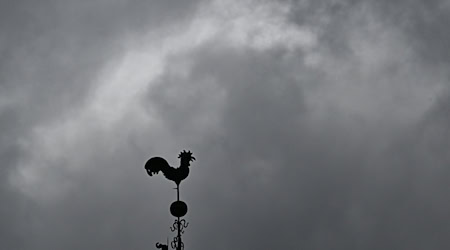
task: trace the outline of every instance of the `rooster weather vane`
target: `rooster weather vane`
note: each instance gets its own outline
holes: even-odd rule
[[[180,250],[184,250],[184,244],[181,239],[181,235],[183,234],[189,223],[184,219],[179,219],[187,214],[187,204],[179,199],[179,186],[182,181],[187,178],[189,174],[189,170],[190,162],[196,160],[195,157],[193,157],[191,152],[183,150],[178,156],[180,160],[180,167],[176,168],[170,166],[164,158],[158,157],[153,157],[149,159],[146,163],[144,168],[149,176],[154,176],[152,175],[157,174],[161,171],[165,177],[169,180],[174,181],[176,185],[177,195],[177,200],[171,204],[170,209],[171,214],[176,218],[174,223],[170,228],[172,232],[177,231],[177,236],[174,237],[170,245],[173,249]],[[156,248],[164,250],[168,250],[168,241],[166,245],[156,242]]]

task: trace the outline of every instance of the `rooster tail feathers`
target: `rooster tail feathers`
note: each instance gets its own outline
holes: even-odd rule
[[[164,158],[158,157],[152,157],[154,158],[150,158],[146,163],[144,167],[150,177],[151,176],[154,174],[158,174],[160,172],[158,171],[166,172],[170,167],[166,160]]]

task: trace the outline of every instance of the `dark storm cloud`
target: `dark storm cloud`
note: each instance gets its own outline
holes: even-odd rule
[[[450,7],[447,1],[434,0],[425,2],[419,1],[377,1],[374,9],[381,12],[386,17],[386,21],[394,25],[398,25],[402,27],[406,33],[411,38],[410,43],[420,53],[422,58],[431,64],[441,63],[443,62],[447,63],[450,56],[449,52],[445,48],[450,40],[450,35],[446,31],[446,27],[450,20]]]
[[[108,61],[123,53],[126,38],[132,35],[158,28],[170,23],[174,19],[181,20],[189,14],[194,6],[195,1],[185,1],[176,3],[172,1],[131,1],[127,2],[93,1],[10,1],[1,1],[0,6],[0,127],[1,131],[0,140],[1,175],[0,179],[1,219],[0,234],[2,249],[40,249],[37,238],[53,241],[58,235],[43,237],[47,233],[55,233],[46,223],[42,223],[39,210],[35,206],[34,202],[29,201],[10,185],[8,178],[16,169],[21,159],[27,158],[27,152],[22,142],[27,142],[35,125],[47,123],[66,115],[82,103],[92,84],[97,71]],[[60,237],[57,246],[69,244],[61,244],[65,237]],[[52,215],[42,220],[52,221]],[[74,231],[62,231],[70,235]],[[47,250],[47,241],[42,247]],[[40,235],[36,230],[42,230]]]
[[[448,206],[441,184],[421,178],[424,172],[432,179],[448,180],[448,171],[428,169],[429,159],[422,158],[414,145],[421,144],[424,138],[417,137],[422,122],[407,125],[407,133],[393,125],[394,121],[377,121],[379,126],[366,117],[347,115],[340,110],[330,108],[325,115],[326,119],[317,123],[313,117],[314,109],[306,104],[303,96],[309,84],[329,85],[335,83],[316,76],[303,67],[290,66],[291,61],[283,61],[282,52],[260,54],[252,50],[241,51],[237,54],[226,52],[218,53],[215,46],[198,52],[190,78],[171,78],[170,74],[164,76],[161,89],[152,93],[149,99],[158,102],[163,113],[171,103],[179,115],[169,112],[164,115],[167,124],[175,126],[174,131],[194,132],[182,126],[192,121],[189,117],[198,117],[195,107],[208,98],[198,94],[199,99],[170,98],[166,93],[176,85],[186,93],[193,88],[195,92],[212,82],[221,82],[227,96],[218,126],[204,138],[199,151],[215,156],[210,161],[204,160],[213,173],[221,178],[207,182],[212,186],[208,192],[207,207],[212,215],[201,213],[211,221],[226,217],[215,234],[209,231],[213,226],[204,221],[203,234],[197,231],[200,242],[203,235],[208,235],[210,240],[202,242],[209,247],[235,242],[234,249],[248,249],[256,246],[260,248],[294,247],[301,245],[307,248],[329,249],[335,247],[355,249],[402,248],[406,247],[420,249],[428,245],[440,250],[446,244],[445,233],[449,226],[447,222],[438,222],[438,218],[445,218],[444,212]],[[373,69],[387,78],[395,78],[396,72],[382,69]],[[434,208],[421,205],[424,203],[439,203],[440,214],[435,214]],[[294,80],[297,71],[304,73],[301,83]],[[383,119],[401,119],[386,115]],[[432,191],[434,196],[423,196]],[[437,229],[430,230],[436,222]],[[194,198],[197,203],[204,199]],[[435,159],[444,159],[442,154]],[[439,166],[445,166],[446,162],[441,162]]]
[[[377,14],[377,22],[381,22],[387,25],[400,28],[402,34],[411,39],[404,46],[413,47],[420,55],[422,60],[426,61],[431,64],[442,63],[446,63],[450,57],[449,52],[445,48],[450,40],[446,27],[449,22],[449,14],[450,8],[448,2],[440,0],[426,1],[361,1],[343,0],[341,1],[320,1],[308,2],[300,1],[294,5],[291,15],[291,19],[297,23],[311,22],[325,24],[323,33],[326,43],[333,46],[335,53],[349,52],[346,43],[346,34],[356,28],[358,31],[362,31],[357,28],[358,23],[348,23],[348,16],[354,13],[365,9],[370,15]],[[330,20],[331,18],[332,22],[326,22]]]
[[[195,237],[210,236],[209,247],[235,242],[234,249],[295,247],[299,245],[308,249],[375,249],[422,248],[444,249],[449,245],[445,235],[450,225],[445,212],[449,207],[446,184],[450,176],[447,168],[448,158],[444,152],[448,152],[448,121],[442,121],[448,111],[446,97],[424,114],[428,121],[415,119],[423,115],[417,110],[415,118],[404,124],[401,110],[397,113],[383,115],[377,120],[363,114],[349,115],[331,107],[325,115],[326,119],[316,124],[303,99],[306,90],[313,84],[328,86],[337,82],[316,75],[303,67],[293,69],[274,53],[259,54],[252,51],[239,51],[238,55],[231,53],[214,53],[215,49],[207,49],[197,53],[196,63],[190,79],[170,79],[173,85],[185,81],[196,85],[207,82],[220,82],[227,92],[227,99],[218,131],[203,143],[215,158],[208,164],[220,178],[213,183],[220,198],[209,197],[208,210],[215,214],[208,217],[212,222],[218,217],[225,218],[216,234],[206,231]],[[358,35],[382,36],[392,23],[368,4],[341,9],[348,14],[334,15],[327,13],[332,22],[324,28],[323,42],[329,58],[340,58],[342,64],[354,66],[353,74],[347,80],[358,81],[363,66],[354,63],[355,55],[348,40],[350,35],[359,39]],[[435,77],[426,60],[417,62],[423,67],[419,73],[413,71],[416,62],[405,61],[405,66],[394,58],[404,57],[404,51],[400,50],[379,62],[387,62],[388,66],[373,65],[373,77],[365,78],[369,85],[377,85],[379,78],[385,79],[392,86],[375,93],[394,97],[388,106],[395,111],[399,95],[403,95],[408,85],[414,87],[414,83],[446,86],[447,72]],[[179,103],[176,109],[184,114],[184,119],[166,114],[167,123],[180,127],[186,117],[196,113]],[[394,44],[416,36],[399,25],[391,28],[401,34],[389,35],[387,39],[393,39]],[[163,103],[178,102],[163,94],[169,86],[161,86],[162,90],[154,92],[151,97],[162,96]],[[408,49],[413,48],[417,53],[410,59],[421,60],[424,54],[413,44],[402,44]],[[303,81],[292,84],[296,71],[303,73]],[[381,102],[376,109],[367,112],[383,112]],[[358,88],[358,82],[352,82],[349,88]],[[431,152],[428,140],[436,144]],[[380,27],[370,30],[374,21]],[[334,41],[338,41],[347,47],[341,48]],[[201,103],[201,100],[191,100],[187,103]],[[439,133],[432,140],[429,133]],[[422,39],[421,46],[430,46]],[[414,105],[414,100],[407,100],[407,104]],[[336,49],[348,50],[346,55]],[[339,36],[328,35],[328,30]],[[421,80],[419,74],[428,75]],[[334,69],[324,68],[323,73]],[[364,57],[356,60],[372,60]],[[229,203],[219,200],[228,198]],[[164,83],[170,78],[166,74]],[[356,107],[364,103],[353,103]],[[398,73],[406,70],[406,75]],[[400,121],[403,126],[395,125]],[[241,197],[238,193],[248,194]]]
[[[11,32],[2,42],[3,53],[14,59],[2,61],[1,126],[1,156],[8,172],[16,173],[16,168],[26,163],[25,183],[10,183],[9,175],[2,175],[2,200],[8,201],[1,211],[2,223],[0,228],[5,248],[41,249],[140,249],[154,247],[155,241],[166,241],[172,219],[166,210],[174,196],[172,186],[159,176],[148,179],[142,168],[146,158],[155,155],[166,157],[171,165],[177,165],[176,154],[183,148],[192,149],[198,160],[193,164],[190,177],[182,185],[182,197],[190,204],[187,219],[191,223],[184,236],[186,249],[278,249],[282,248],[329,249],[446,249],[449,244],[446,235],[450,229],[448,189],[449,142],[448,94],[436,94],[435,90],[448,89],[448,71],[435,65],[449,60],[437,45],[432,48],[439,57],[427,57],[423,49],[438,44],[447,38],[427,39],[421,35],[421,25],[442,29],[433,21],[409,17],[418,29],[410,29],[409,22],[397,22],[395,13],[420,13],[420,3],[355,3],[350,1],[289,3],[290,12],[276,11],[277,2],[272,6],[253,2],[247,10],[245,4],[230,1],[200,12],[169,1],[129,1],[125,4],[97,1],[28,6],[23,1],[9,6],[11,17],[1,16],[9,23],[4,27]],[[145,54],[145,49],[128,47],[119,41],[138,39],[154,29],[186,41],[179,44],[166,40],[173,48],[162,56],[164,66],[161,74],[150,80],[136,108],[147,113],[135,114],[132,109],[118,110],[118,120],[108,117],[109,112],[91,112],[89,98],[98,83],[98,71],[111,61],[120,61],[129,49]],[[166,33],[160,25],[182,20],[193,38],[212,36],[194,46],[190,35]],[[307,43],[291,42],[293,25],[299,29],[306,27],[318,38]],[[189,19],[198,17],[208,25],[189,31]],[[426,6],[432,14],[442,11],[432,6],[443,6],[436,1]],[[285,14],[293,23],[280,22],[277,16]],[[226,18],[209,19],[209,12]],[[440,15],[435,15],[441,24],[447,21]],[[24,19],[18,18],[22,12],[31,13]],[[230,29],[223,28],[229,19],[232,24]],[[100,117],[89,116],[90,112],[106,116]]]
[[[38,117],[50,112],[62,112],[55,103],[61,104],[65,107],[83,98],[99,68],[103,66],[105,62],[123,53],[126,48],[126,37],[149,31],[170,23],[171,18],[175,17],[179,20],[185,18],[189,14],[194,2],[184,0],[182,4],[177,4],[172,1],[140,1],[120,2],[98,1],[43,1],[38,4],[33,1],[7,1],[3,3],[1,19],[2,33],[1,37],[2,65],[2,93],[11,92],[19,92],[23,89],[28,93],[34,93],[21,98],[28,98],[28,114],[39,113]]]

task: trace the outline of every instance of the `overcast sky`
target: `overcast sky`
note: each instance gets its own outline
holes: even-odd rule
[[[191,165],[191,174],[181,185],[181,199],[187,202],[189,209],[186,219],[190,223],[183,237],[186,250],[229,249],[243,250],[258,249],[386,249],[431,250],[450,249],[450,0],[389,0],[375,1],[329,0],[274,1],[228,0],[206,1],[188,0],[84,0],[76,1],[40,0],[2,0],[0,8],[0,249],[49,250],[156,249],[154,244],[175,236],[170,230],[173,220],[167,208],[176,198],[175,186],[160,175],[150,178],[142,167],[151,156],[163,156],[173,166],[179,166],[177,155],[183,149],[192,150],[197,160]]]

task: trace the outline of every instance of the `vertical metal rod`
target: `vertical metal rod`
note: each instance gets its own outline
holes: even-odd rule
[[[175,250],[181,250],[181,226],[180,217],[177,217],[177,249]],[[179,201],[179,184],[177,184],[177,201]]]
[[[177,250],[181,250],[181,228],[179,227],[181,227],[180,223],[181,225],[180,221],[180,217],[177,218],[178,229],[178,233],[177,238],[178,236]]]

